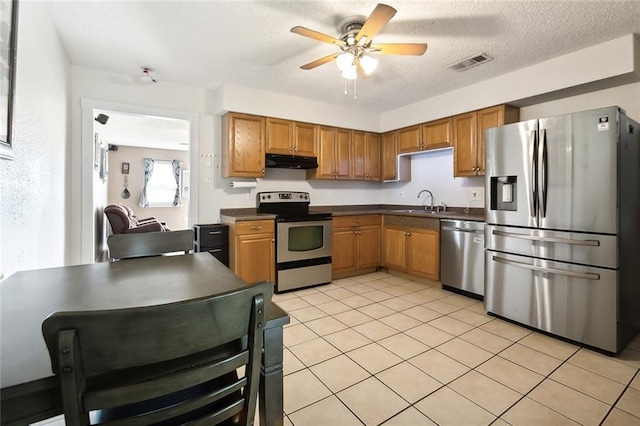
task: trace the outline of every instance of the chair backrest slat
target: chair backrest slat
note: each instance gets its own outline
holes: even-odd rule
[[[272,286],[268,281],[223,294],[166,305],[116,310],[54,313],[43,322],[43,333],[51,357],[53,370],[61,376],[67,425],[88,425],[88,412],[95,410],[117,417],[135,416],[139,419],[165,419],[188,412],[188,419],[207,418],[207,424],[213,424],[210,416],[224,417],[239,414],[241,424],[252,422],[256,406],[263,338],[262,328],[266,322],[266,311],[271,299]],[[244,377],[237,378],[236,370],[244,365]],[[232,407],[240,407],[237,414]],[[145,412],[150,417],[139,417]]]

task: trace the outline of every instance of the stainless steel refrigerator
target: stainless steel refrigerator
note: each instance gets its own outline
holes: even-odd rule
[[[630,119],[616,106],[565,115],[526,121],[486,130],[486,154],[485,305],[488,312],[556,335],[614,353],[620,351],[640,328],[640,129],[638,123]]]

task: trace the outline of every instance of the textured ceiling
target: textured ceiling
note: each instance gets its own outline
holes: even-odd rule
[[[561,55],[633,33],[640,33],[640,1],[573,1],[492,0],[482,1],[450,0],[420,1],[390,0],[385,3],[397,9],[395,17],[374,39],[375,43],[428,42],[429,48],[422,57],[379,56],[379,65],[373,77],[358,81],[358,99],[343,94],[344,81],[334,63],[330,63],[308,71],[301,70],[298,66],[337,51],[336,47],[291,33],[292,26],[300,25],[337,37],[337,24],[345,17],[370,14],[378,2],[372,1],[85,1],[46,0],[72,64],[131,75],[139,75],[141,66],[151,66],[158,81],[213,89],[224,82],[373,111],[386,111],[525,67]],[[496,59],[481,66],[460,73],[446,69],[449,64],[483,51]]]

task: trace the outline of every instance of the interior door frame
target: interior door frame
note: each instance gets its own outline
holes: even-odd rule
[[[198,204],[198,151],[199,115],[195,113],[116,103],[83,98],[81,98],[81,199],[81,263],[86,264],[95,262],[96,254],[96,236],[94,210],[93,202],[94,196],[93,176],[94,170],[94,110],[105,110],[133,114],[146,115],[185,120],[190,122],[189,136],[190,186],[188,221],[188,226],[192,227],[197,220]]]

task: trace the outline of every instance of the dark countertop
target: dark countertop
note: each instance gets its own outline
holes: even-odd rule
[[[375,205],[322,206],[310,206],[310,212],[330,212],[335,216],[344,216],[370,214],[379,214],[439,219],[450,219],[476,221],[484,221],[484,208],[470,208],[468,213],[464,213],[465,207],[448,207],[446,212],[437,212],[425,211],[423,206],[407,205],[387,205],[377,204]],[[223,220],[233,222],[274,219],[276,215],[268,214],[257,214],[255,208],[237,208],[233,209],[221,209],[220,213]]]

